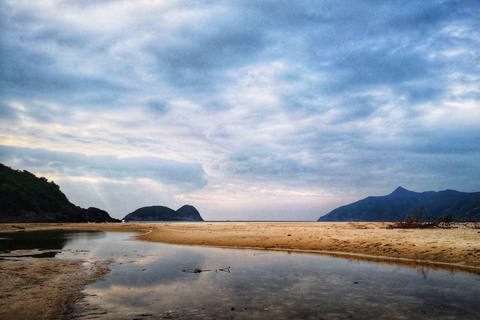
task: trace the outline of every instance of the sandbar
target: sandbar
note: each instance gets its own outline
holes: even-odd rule
[[[204,222],[200,223],[173,223],[151,224],[151,232],[136,237],[141,240],[176,244],[278,250],[328,254],[375,260],[396,261],[403,263],[428,264],[438,266],[454,266],[468,270],[480,272],[480,230],[466,225],[459,225],[449,229],[388,229],[385,223],[317,222]]]

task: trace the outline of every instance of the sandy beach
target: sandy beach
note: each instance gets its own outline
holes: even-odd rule
[[[480,230],[462,226],[450,229],[387,229],[385,223],[347,223],[287,222],[241,222],[215,223],[206,222],[204,223],[168,223],[151,225],[152,232],[136,237],[141,240],[176,244],[218,246],[223,247],[257,248],[275,250],[291,250],[324,253],[377,260],[406,262],[428,264],[440,266],[449,264],[455,266],[480,270]]]
[[[349,258],[412,265],[426,265],[431,267],[480,273],[480,230],[470,226],[460,225],[450,229],[387,229],[385,223],[329,223],[307,222],[220,222],[172,223],[75,224],[0,224],[0,232],[20,232],[51,229],[115,231],[140,233],[136,238],[142,241],[162,242],[172,244],[296,251],[341,256]],[[70,311],[69,307],[79,295],[83,285],[97,279],[108,270],[108,264],[90,265],[80,261],[69,261],[57,259],[39,259],[25,258],[18,261],[0,261],[0,279],[2,283],[0,294],[3,301],[0,313],[0,318],[7,319],[20,315],[25,319],[38,318],[39,310],[45,319],[62,319]]]
[[[138,240],[188,245],[198,245],[239,248],[251,248],[277,250],[293,250],[355,256],[390,261],[395,259],[400,261],[439,265],[453,265],[473,270],[480,269],[480,230],[467,225],[457,225],[453,228],[445,229],[388,229],[386,223],[316,222],[222,222],[166,223],[126,223],[118,224],[112,223],[90,224],[0,224],[0,232],[17,231],[28,231],[46,229],[66,229],[135,232],[144,233],[136,237]]]

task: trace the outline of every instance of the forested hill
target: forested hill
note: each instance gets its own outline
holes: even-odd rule
[[[469,193],[452,190],[419,192],[415,192],[399,187],[389,195],[383,196],[369,197],[354,203],[337,208],[324,216],[320,217],[318,221],[379,221],[386,220],[395,221],[400,218],[405,219],[407,215],[414,215],[415,211],[424,208],[426,213],[429,217],[439,217],[450,215],[455,219],[464,220],[480,220],[480,192]]]
[[[0,163],[0,222],[119,222],[120,220],[111,218],[107,212],[96,208],[83,209],[71,203],[67,198],[60,190],[59,186],[43,177],[38,178],[33,174],[27,171],[14,170]]]

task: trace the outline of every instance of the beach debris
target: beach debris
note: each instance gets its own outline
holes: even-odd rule
[[[177,318],[179,317],[175,315],[174,312],[175,311],[169,310],[165,312],[163,317],[162,318],[166,319]]]
[[[227,268],[223,268],[219,269],[218,270],[219,271],[230,273],[230,268],[232,267],[228,266]],[[216,271],[217,273],[217,269]]]
[[[368,229],[367,224],[363,224],[356,222],[357,223],[350,222],[347,224],[350,228],[357,229]]]
[[[398,221],[386,227],[389,229],[399,228],[404,229],[411,229],[442,228],[455,228],[454,224],[462,221],[455,219],[450,214],[440,217],[428,217],[426,212],[424,208],[421,206],[418,212],[416,208],[414,215],[407,214],[406,220],[398,217]]]
[[[193,269],[183,269],[182,272],[189,273],[199,274],[199,273],[212,271],[216,272],[220,271],[221,272],[231,273],[230,270],[231,267],[229,266],[225,268],[213,269],[201,269],[197,268]]]
[[[196,274],[208,271],[213,271],[211,270],[205,270],[194,268],[196,269],[183,269],[182,272],[189,273],[194,273]]]

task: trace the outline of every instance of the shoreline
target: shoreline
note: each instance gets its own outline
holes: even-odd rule
[[[132,238],[139,241],[159,242],[180,245],[195,245],[237,249],[264,250],[324,255],[349,259],[383,263],[409,267],[423,267],[454,272],[460,271],[480,274],[480,230],[460,226],[454,229],[386,229],[387,223],[315,222],[196,222],[180,223],[159,222],[157,223],[110,223],[0,224],[0,233],[11,232],[22,232],[57,229],[85,231],[126,232],[140,233]],[[0,295],[4,303],[0,309],[0,319],[15,319],[20,316],[26,319],[63,319],[74,315],[75,303],[81,296],[81,291],[86,284],[97,281],[109,271],[109,259],[101,260],[91,264],[84,260],[64,260],[56,258],[35,259],[31,258],[22,258],[14,260],[0,260],[0,279],[2,283]]]
[[[466,272],[480,275],[480,267],[464,265],[456,263],[440,262],[394,257],[369,255],[357,253],[333,251],[315,250],[289,249],[268,248],[252,247],[236,247],[228,246],[230,247],[216,246],[218,248],[229,249],[246,250],[271,251],[293,253],[318,255],[351,260],[393,265],[411,268],[423,268],[423,267],[434,270],[456,272]]]
[[[226,248],[271,250],[320,254],[359,260],[421,266],[480,273],[480,230],[460,226],[450,229],[386,229],[387,223],[373,222],[258,222],[204,222],[202,223],[164,223],[152,225],[152,232],[136,236],[137,240],[175,244],[211,246]]]
[[[141,223],[79,223],[35,224],[0,224],[0,232],[21,231],[29,231],[55,229],[116,232],[134,232],[141,233],[133,238],[142,241],[158,242],[181,245],[192,245],[211,246],[224,248],[269,250],[323,254],[351,259],[375,261],[394,262],[399,264],[429,266],[440,268],[462,270],[480,273],[480,230],[461,225],[450,229],[386,229],[388,223],[378,222],[185,222],[143,222]]]

